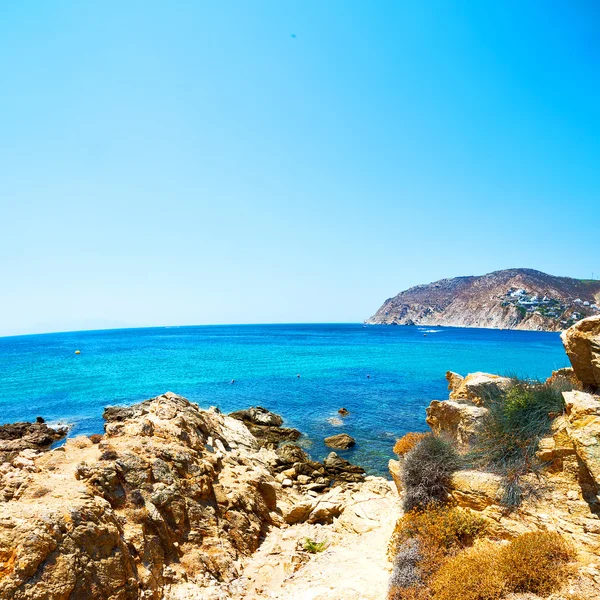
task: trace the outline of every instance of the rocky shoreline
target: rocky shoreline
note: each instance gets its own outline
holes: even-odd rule
[[[324,539],[331,547],[326,556],[347,545],[347,538],[378,534],[386,519],[373,517],[397,514],[397,494],[385,479],[365,476],[364,470],[332,452],[321,462],[311,460],[302,448],[292,443],[301,432],[282,427],[282,418],[258,406],[227,416],[215,408],[206,410],[171,392],[129,407],[109,407],[104,411],[105,434],[71,438],[61,447],[48,451],[48,444],[67,433],[36,424],[8,426],[2,431],[23,432],[20,442],[12,439],[0,467],[0,598],[20,600],[41,598],[116,599],[291,597],[285,584],[302,565],[321,558],[303,549],[305,538]],[[362,590],[351,591],[358,598],[379,598],[368,589],[373,584],[369,577]],[[378,560],[380,586],[385,586],[387,563]],[[312,586],[310,569],[303,569],[307,587]],[[280,564],[276,583],[273,579],[272,564]],[[270,546],[269,555],[256,551]],[[303,578],[294,577],[299,586]]]

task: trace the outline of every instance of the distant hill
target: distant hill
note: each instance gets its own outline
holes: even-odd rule
[[[415,286],[387,300],[373,316],[364,322],[370,324],[407,325],[429,325],[557,331],[565,329],[584,317],[600,313],[600,280],[585,280],[554,276],[530,269],[507,269],[480,276],[469,276],[444,279],[428,284]]]

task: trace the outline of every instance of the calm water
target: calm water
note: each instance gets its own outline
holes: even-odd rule
[[[478,370],[540,378],[548,377],[552,370],[569,365],[557,333],[448,328],[363,326],[359,324],[310,325],[215,326],[137,329],[68,333],[0,338],[0,423],[34,419],[38,414],[49,420],[73,424],[72,434],[102,432],[101,412],[105,405],[131,403],[172,390],[204,406],[217,405],[225,412],[259,404],[284,416],[286,425],[296,427],[306,434],[303,444],[314,458],[322,459],[328,452],[322,441],[325,436],[345,431],[357,440],[356,448],[341,454],[376,473],[384,473],[394,439],[410,430],[425,430],[425,408],[431,399],[448,398],[444,374],[449,369],[463,374]],[[339,428],[328,422],[342,405],[352,412]]]

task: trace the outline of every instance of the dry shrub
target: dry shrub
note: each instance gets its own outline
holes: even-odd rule
[[[429,435],[429,433],[409,432],[402,437],[397,440],[394,446],[393,451],[397,456],[403,456],[411,450],[425,437]]]
[[[485,521],[468,511],[461,509],[442,506],[434,506],[425,511],[415,510],[404,515],[397,523],[389,547],[389,552],[394,561],[394,567],[390,581],[389,600],[418,600],[429,598],[427,584],[449,555],[473,543],[474,540],[484,534],[486,529]]]
[[[514,592],[530,592],[542,595],[547,595],[557,590],[564,582],[570,571],[568,563],[575,558],[575,548],[556,532],[533,532],[524,534],[518,537],[502,550],[502,568],[509,589]]]
[[[445,561],[431,580],[430,589],[435,600],[498,600],[503,597],[506,590],[506,584],[501,566],[501,547],[491,543],[485,543],[465,550]]]
[[[103,438],[103,435],[101,434],[91,434],[89,437],[90,441],[94,444],[97,444],[101,442]]]
[[[424,587],[418,587],[404,588],[392,586],[388,592],[388,600],[431,600],[431,595],[428,589]]]
[[[402,483],[406,491],[403,503],[403,507],[406,512],[418,508],[423,509],[435,504],[442,504],[446,502],[450,488],[451,475],[461,466],[461,460],[456,450],[450,441],[434,435],[426,435],[405,456],[402,466]]]
[[[486,523],[483,519],[469,511],[460,508],[443,506],[435,506],[424,511],[420,510],[414,510],[407,513],[398,520],[390,544],[390,554],[396,555],[395,546],[410,538],[418,538],[428,545],[439,547],[446,552],[451,550],[463,548],[472,544],[476,538],[480,537],[486,532]]]

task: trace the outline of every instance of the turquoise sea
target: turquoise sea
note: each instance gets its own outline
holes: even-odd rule
[[[445,371],[452,370],[463,374],[477,370],[545,379],[555,369],[569,365],[557,333],[430,327],[365,326],[358,324],[208,326],[131,329],[50,334],[0,338],[0,423],[34,419],[39,415],[50,421],[61,421],[72,425],[71,435],[103,432],[102,411],[106,405],[133,403],[171,390],[205,407],[215,405],[226,412],[258,404],[284,416],[285,424],[304,431],[303,445],[315,459],[321,459],[329,452],[321,440],[334,433],[347,432],[357,440],[356,448],[340,454],[376,473],[385,473],[395,438],[410,430],[426,430],[425,409],[430,400],[447,398]],[[341,427],[331,423],[341,406],[351,411]]]

